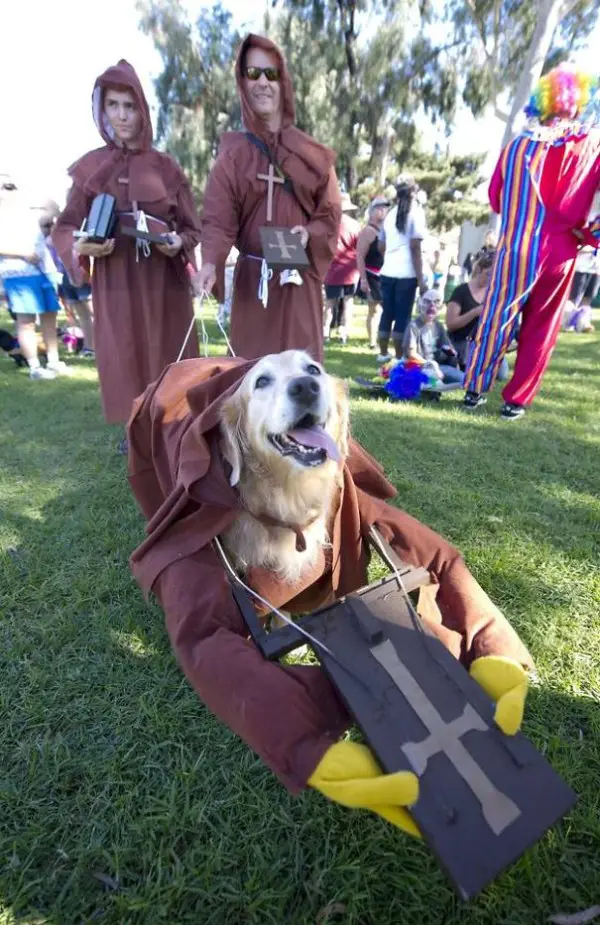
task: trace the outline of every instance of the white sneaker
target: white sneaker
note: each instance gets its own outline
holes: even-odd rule
[[[58,375],[69,376],[72,372],[71,368],[67,366],[64,362],[60,360],[54,363],[47,363],[46,369],[51,371]]]
[[[54,371],[40,366],[38,367],[29,369],[29,378],[33,380],[44,379],[54,379],[57,377],[57,373]]]
[[[376,360],[377,364],[381,364],[389,362],[392,358],[390,354],[382,355],[384,354],[379,354]]]

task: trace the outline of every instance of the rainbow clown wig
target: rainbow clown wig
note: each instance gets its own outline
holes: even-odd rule
[[[563,63],[546,74],[540,79],[525,109],[525,114],[529,117],[538,119],[542,124],[556,120],[573,120],[581,118],[595,100],[599,89],[599,79],[572,66]]]

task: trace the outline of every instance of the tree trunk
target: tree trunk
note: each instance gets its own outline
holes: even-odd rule
[[[352,160],[348,165],[345,172],[346,176],[346,191],[350,193],[356,189],[357,184],[358,180],[358,176],[357,169]]]
[[[539,0],[539,6],[537,20],[532,39],[523,66],[522,73],[516,88],[511,109],[506,126],[502,143],[502,150],[518,132],[521,115],[542,73],[544,63],[550,49],[555,31],[570,3],[563,0]],[[490,222],[490,229],[497,231],[499,227],[500,217],[494,213]]]
[[[383,130],[383,135],[381,149],[379,172],[379,186],[382,191],[386,184],[387,171],[389,164],[389,157],[391,148],[391,144],[393,136],[391,132],[390,127],[386,124]]]
[[[528,101],[542,73],[544,63],[550,49],[555,31],[560,22],[564,12],[565,5],[564,0],[540,0],[537,22],[529,49],[523,65],[522,73],[516,88],[512,106],[506,127],[502,143],[502,148],[515,136],[518,130],[518,121],[521,113]]]

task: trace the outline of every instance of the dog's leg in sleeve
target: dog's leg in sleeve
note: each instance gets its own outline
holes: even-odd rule
[[[318,666],[284,666],[267,661],[250,639],[232,594],[224,570],[213,548],[205,548],[191,557],[174,562],[161,573],[153,588],[165,613],[167,630],[178,661],[187,678],[208,709],[253,749],[293,794],[301,791],[324,754],[338,739],[351,722],[329,681]]]
[[[468,667],[474,659],[489,655],[500,655],[510,657],[527,669],[533,667],[533,659],[516,632],[470,572],[458,550],[433,531],[409,515],[383,502],[377,502],[378,511],[374,525],[402,559],[418,567],[426,567],[439,587],[436,600],[444,627],[462,637],[460,660]]]

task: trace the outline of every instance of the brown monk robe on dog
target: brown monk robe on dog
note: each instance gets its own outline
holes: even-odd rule
[[[146,594],[153,590],[165,611],[167,628],[178,662],[205,705],[260,756],[293,794],[309,785],[344,805],[369,809],[408,831],[419,834],[406,809],[418,798],[418,779],[410,772],[383,775],[368,747],[339,739],[352,722],[321,667],[268,663],[250,638],[236,605],[224,567],[211,541],[218,535],[230,561],[244,581],[276,607],[292,613],[308,612],[366,584],[368,560],[367,535],[373,524],[403,560],[428,569],[437,592],[436,605],[422,615],[437,636],[497,702],[496,720],[506,733],[516,732],[521,722],[532,659],[523,643],[471,574],[457,550],[425,526],[386,502],[396,493],[376,462],[348,436],[348,403],[344,387],[303,351],[289,351],[249,362],[241,359],[193,359],[171,366],[137,401],[129,423],[129,481],[147,521],[147,537],[131,556],[132,572]]]

